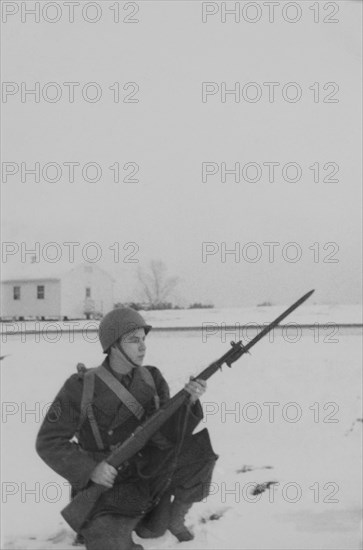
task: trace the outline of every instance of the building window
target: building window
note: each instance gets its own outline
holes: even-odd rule
[[[90,287],[86,287],[86,298],[90,298],[91,296],[91,289]]]
[[[45,289],[44,285],[38,285],[37,288],[37,299],[44,299],[45,295]]]
[[[14,286],[13,289],[13,299],[16,300],[20,300],[20,286]]]

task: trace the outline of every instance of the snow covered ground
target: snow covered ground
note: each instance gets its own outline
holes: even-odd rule
[[[195,534],[195,541],[180,544],[170,533],[159,539],[142,541],[146,549],[258,549],[285,550],[339,549],[350,550],[361,548],[361,417],[361,328],[319,328],[288,332],[277,329],[272,338],[266,337],[253,348],[252,353],[210,379],[203,401],[205,416],[201,428],[208,427],[215,452],[220,455],[215,471],[210,498],[192,507],[187,519]],[[102,362],[102,355],[94,334],[77,333],[71,338],[65,333],[53,341],[33,334],[7,336],[3,345],[2,378],[2,490],[3,524],[1,549],[72,549],[73,533],[58,513],[68,502],[69,492],[67,482],[51,471],[37,456],[34,449],[35,437],[48,406],[66,377],[73,373],[79,360],[92,367]],[[236,334],[227,334],[221,323],[268,322],[284,308],[256,308],[261,317],[246,313],[217,310],[171,312],[150,313],[147,318],[156,324],[180,322],[180,326],[206,321],[219,323],[217,331],[157,331],[148,336],[147,364],[158,365],[169,382],[173,393],[180,389],[190,374],[194,375],[227,350],[229,340],[235,338]],[[307,306],[286,321],[359,323],[359,312],[345,315],[342,309]]]
[[[209,326],[210,332],[213,332],[212,327],[247,325],[256,325],[270,322],[284,311],[290,304],[276,306],[197,309],[150,311],[142,312],[147,321],[157,329],[190,328],[205,327]],[[347,324],[363,324],[361,305],[318,305],[310,302],[294,311],[283,323],[308,325],[318,323]],[[73,332],[80,331],[85,327],[90,332],[98,327],[99,321],[74,320],[70,321],[24,321],[0,323],[0,332],[4,334],[19,334],[23,331],[39,331],[52,332],[69,331]]]

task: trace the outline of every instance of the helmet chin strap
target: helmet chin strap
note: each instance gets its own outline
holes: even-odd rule
[[[139,366],[132,361],[130,357],[124,351],[119,343],[114,344],[111,348],[109,356],[110,361],[110,365],[112,369],[121,374],[127,374],[134,368]]]
[[[139,365],[133,362],[129,356],[126,353],[122,347],[122,345],[121,343],[117,343],[117,347],[126,360],[130,363],[135,367],[138,367]]]

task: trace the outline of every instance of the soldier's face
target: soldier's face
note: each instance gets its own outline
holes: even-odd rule
[[[145,339],[146,337],[144,329],[139,328],[132,331],[123,336],[121,340],[121,344],[122,348],[128,357],[136,364],[140,366],[143,364],[144,357],[146,352],[146,348]]]

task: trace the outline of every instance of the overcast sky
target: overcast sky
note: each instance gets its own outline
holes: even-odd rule
[[[102,257],[96,264],[111,273],[117,281],[117,297],[123,300],[135,298],[137,265],[146,265],[151,258],[163,259],[170,273],[181,278],[177,293],[180,300],[212,302],[217,305],[250,305],[266,300],[285,304],[314,287],[317,303],[358,303],[361,298],[361,1],[330,2],[340,8],[336,15],[321,1],[319,15],[310,8],[314,2],[300,1],[301,19],[295,23],[285,21],[282,12],[284,2],[278,3],[272,24],[262,2],[259,22],[249,22],[258,12],[243,12],[239,24],[230,16],[221,23],[221,3],[210,2],[208,8],[200,2],[138,2],[138,14],[121,2],[120,23],[113,22],[112,2],[98,2],[103,14],[97,23],[85,22],[76,9],[74,23],[69,23],[66,6],[59,1],[61,20],[52,24],[44,20],[56,17],[56,11],[40,14],[40,23],[20,13],[10,15],[3,27],[3,79],[7,84],[7,102],[2,104],[3,122],[2,240],[31,247],[57,241],[62,252],[59,268],[72,267],[65,242],[78,242],[74,263],[82,263],[81,247],[94,240],[102,249]],[[62,166],[62,176],[57,183],[25,174],[21,182],[21,162],[30,169],[37,161],[41,169],[50,161]],[[80,169],[88,162],[98,163],[103,175],[97,182],[86,181]],[[88,82],[96,82],[103,96],[95,103],[83,99],[81,91]],[[21,81],[30,89],[38,82],[41,91],[39,103],[31,95],[21,102]],[[239,161],[243,175],[238,183],[232,173],[221,182],[222,161],[229,170]],[[222,81],[229,90],[239,82],[242,96],[239,103],[230,93],[222,103]],[[283,98],[282,89],[291,81],[297,86],[284,89],[284,95],[302,91],[301,99],[293,103]],[[295,173],[293,165],[283,175],[281,167],[292,162],[301,170],[301,180],[293,183]],[[53,98],[56,88],[43,86],[54,81],[63,95],[54,103],[43,98]],[[66,82],[76,82],[74,103],[69,103]],[[64,162],[78,162],[73,183]],[[223,255],[223,246],[231,250],[237,245],[242,256]],[[267,162],[280,163],[270,182]],[[108,248],[118,241],[121,261],[115,262],[115,251]],[[265,82],[275,82],[275,97],[269,102],[269,88]],[[122,182],[138,165],[134,175],[139,182]],[[203,82],[210,82],[209,93],[202,102]],[[259,101],[247,101],[246,97],[262,90]],[[113,182],[116,164],[120,165],[120,183]],[[115,82],[119,82],[120,103],[113,101],[116,90]],[[3,254],[2,275],[5,279],[9,271]],[[202,22],[202,10],[217,11]],[[202,179],[203,169],[217,172]],[[121,21],[124,17],[139,20],[136,24]],[[19,251],[12,259],[21,267]],[[95,87],[85,88],[92,100]],[[90,20],[97,13],[91,10],[85,14]],[[139,102],[124,103],[125,95]],[[247,163],[257,163],[248,170],[242,170]],[[86,176],[93,179],[95,172],[90,168]],[[122,261],[137,258],[139,264]],[[260,171],[260,181],[251,181]],[[48,180],[56,173],[49,168]],[[293,9],[284,16],[294,18]],[[322,19],[338,19],[334,24]],[[300,261],[291,261],[300,253]]]

